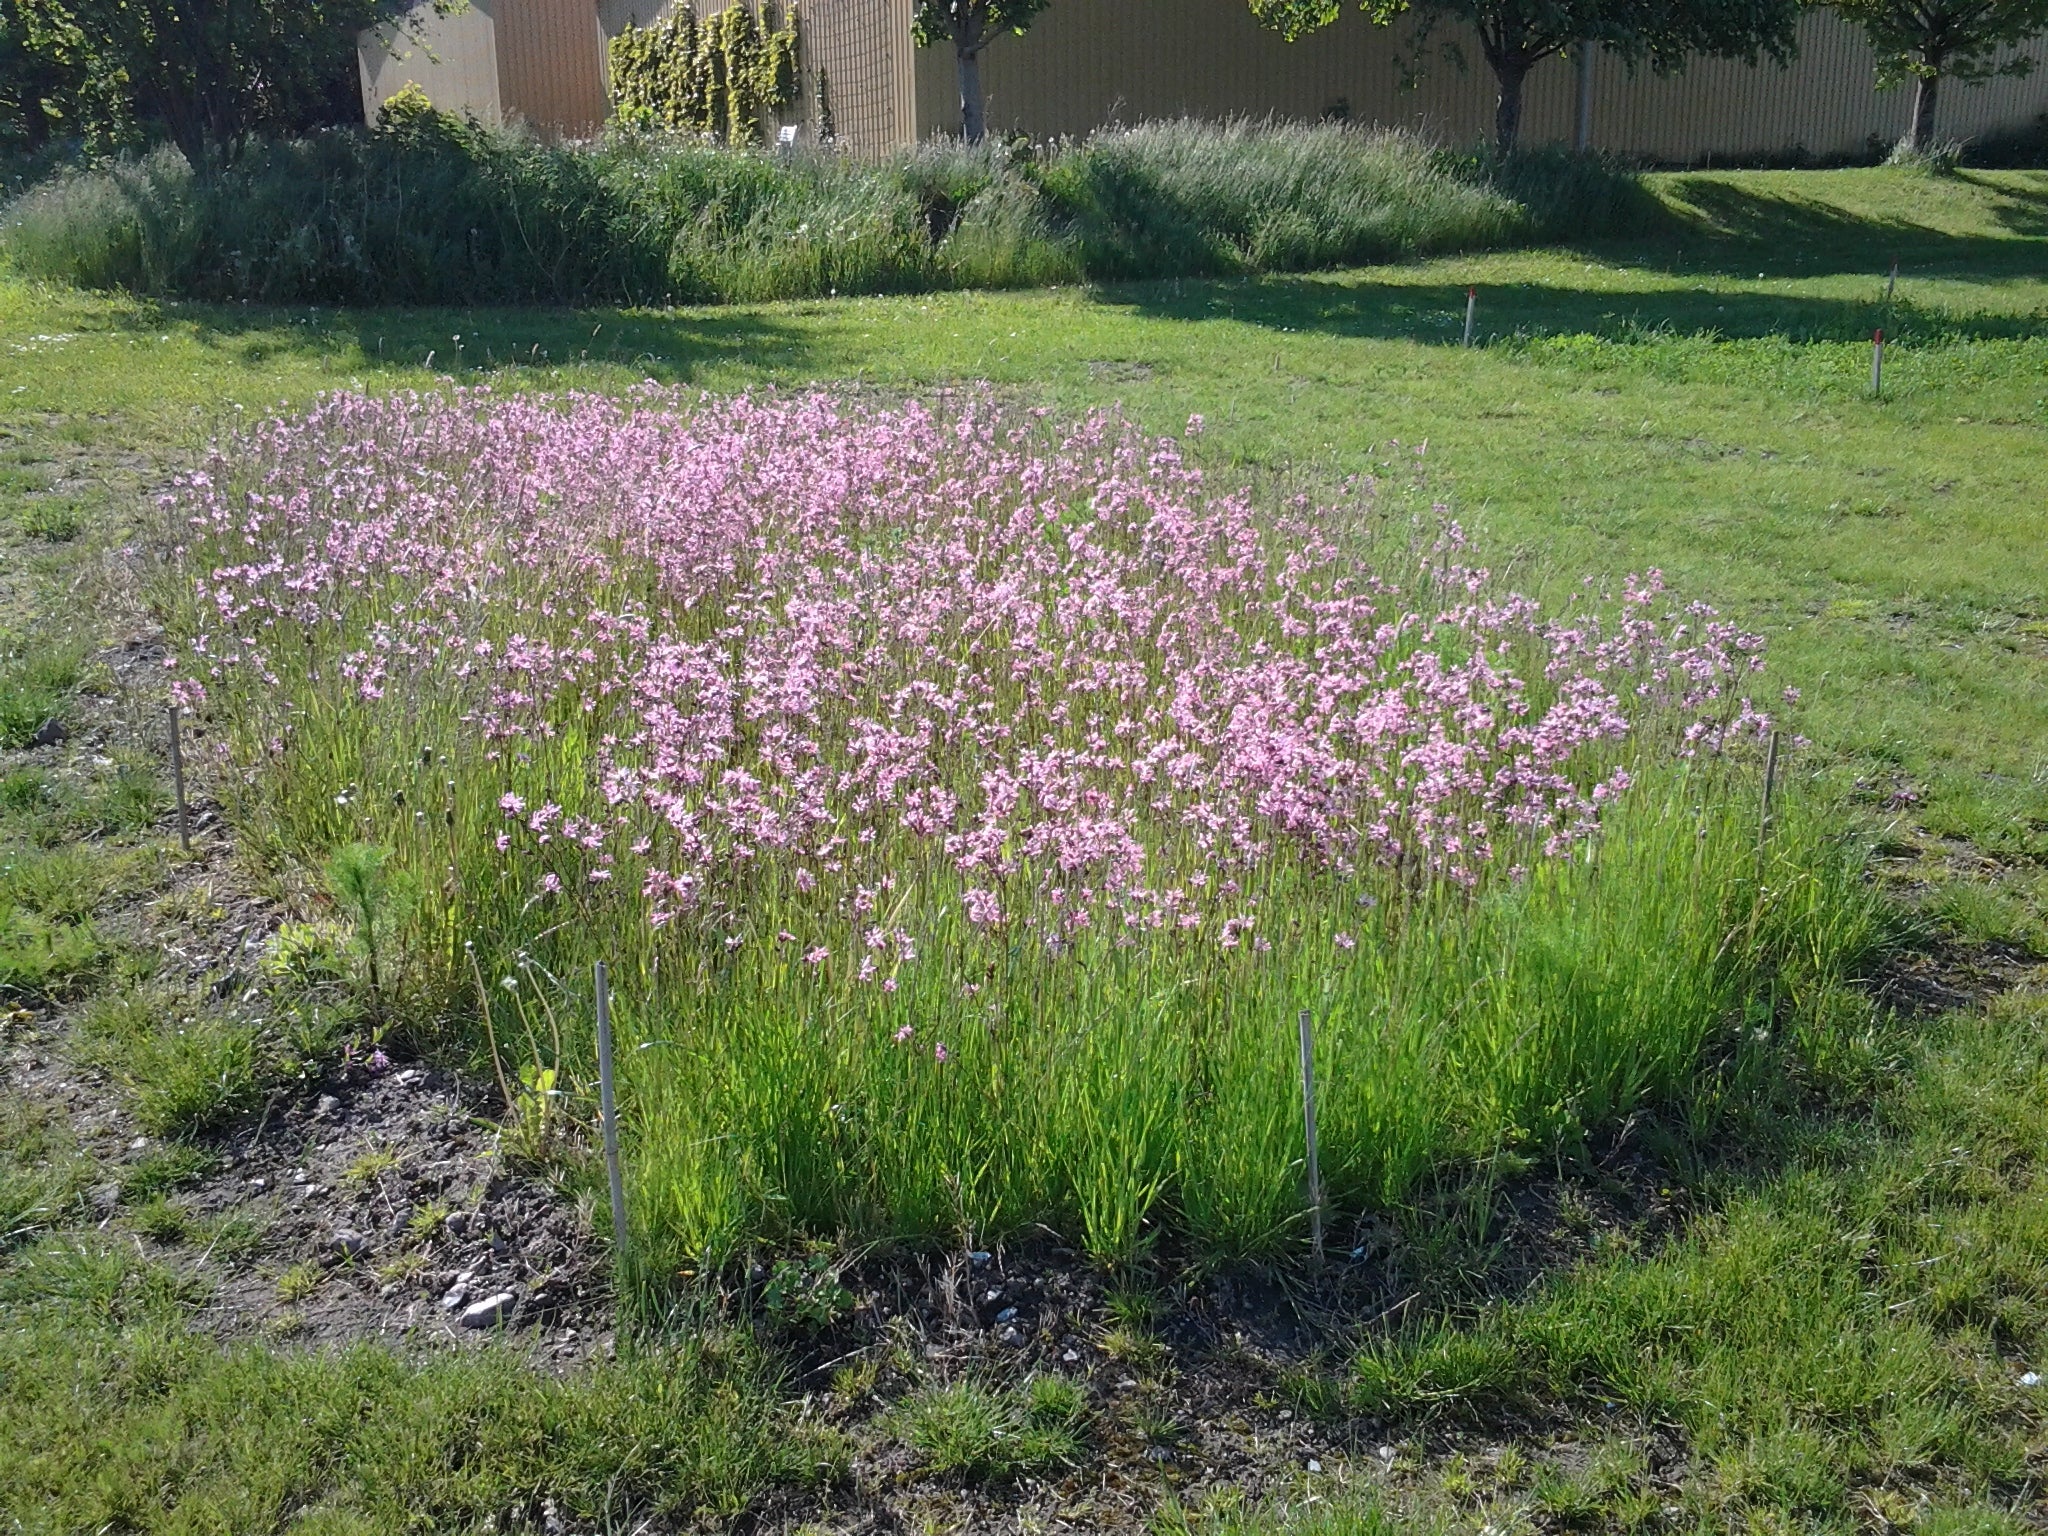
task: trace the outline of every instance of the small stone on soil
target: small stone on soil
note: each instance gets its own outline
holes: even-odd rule
[[[461,1327],[469,1329],[483,1329],[497,1326],[506,1321],[516,1301],[512,1292],[500,1292],[473,1304],[463,1310],[458,1321]]]

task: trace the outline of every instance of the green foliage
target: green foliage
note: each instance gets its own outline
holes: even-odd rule
[[[353,927],[355,945],[365,964],[367,1010],[374,1029],[383,1026],[389,1001],[388,962],[395,949],[398,935],[417,900],[417,883],[408,875],[392,867],[390,849],[359,842],[343,846],[330,857],[325,872],[329,891],[347,922]]]
[[[1048,0],[918,0],[913,15],[913,38],[919,45],[950,44],[954,52],[959,76],[963,139],[971,146],[982,142],[985,135],[984,101],[979,71],[980,54],[991,40],[1005,32],[1022,35]]]
[[[1908,79],[1941,76],[1971,83],[2030,72],[2034,61],[2009,49],[2048,32],[2048,0],[1824,0],[1828,7],[1863,29],[1877,55],[1879,83],[1893,86]]]
[[[66,1129],[49,1109],[16,1094],[0,1101],[0,1260],[14,1247],[59,1222],[75,1207],[89,1178],[90,1165],[79,1156]]]
[[[430,145],[437,139],[448,139],[461,128],[461,121],[435,107],[425,91],[416,82],[409,82],[380,105],[374,123],[375,132],[403,144]]]
[[[190,1212],[169,1198],[159,1195],[137,1205],[128,1218],[136,1231],[158,1243],[169,1245],[183,1242],[191,1231],[192,1223]]]
[[[971,1381],[914,1393],[893,1412],[897,1430],[931,1474],[974,1480],[999,1479],[1073,1463],[1079,1456],[1087,1415],[1084,1397],[1072,1381],[1039,1375],[1019,1388],[999,1389]]]
[[[2012,48],[2048,32],[2048,0],[1822,0],[1830,9],[1863,29],[1877,57],[1877,79],[1885,87],[1910,79],[1916,82],[1914,112],[1905,147],[1922,160],[1934,150],[1936,85],[1943,78],[1975,86],[1997,77],[2025,75],[2035,66],[2031,57]]]
[[[65,697],[79,684],[83,669],[82,649],[62,643],[50,643],[44,638],[0,637],[0,749],[24,748],[44,721],[57,714]]]
[[[54,920],[0,898],[0,999],[48,1000],[63,996],[96,969],[105,954],[91,921]]]
[[[1327,126],[1171,123],[1105,132],[1037,160],[989,146],[923,145],[878,164],[831,153],[761,154],[642,134],[622,134],[595,148],[559,146],[413,109],[375,133],[249,147],[236,164],[203,178],[168,153],[63,173],[14,202],[0,221],[0,244],[18,268],[39,276],[158,295],[275,301],[446,303],[735,301],[1300,268],[1630,230],[1644,199],[1636,180],[1600,163],[1556,154],[1506,160],[1441,154],[1412,137]],[[435,359],[458,360],[443,335]]]
[[[623,1340],[618,1358],[561,1374],[536,1370],[515,1350],[492,1350],[435,1358],[365,1344],[341,1351],[273,1351],[248,1342],[221,1343],[196,1323],[197,1294],[170,1267],[145,1260],[127,1239],[105,1245],[89,1234],[29,1247],[0,1283],[10,1325],[0,1337],[0,1442],[22,1450],[0,1461],[0,1508],[36,1512],[41,1528],[258,1531],[310,1523],[332,1530],[477,1529],[544,1500],[577,1528],[600,1529],[620,1512],[682,1526],[706,1511],[737,1512],[773,1488],[801,1489],[833,1474],[844,1458],[835,1439],[779,1407],[769,1369],[739,1341],[691,1338],[670,1347],[629,1348]]]
[[[267,1065],[254,1027],[191,1009],[173,994],[143,986],[121,991],[110,990],[95,998],[78,1020],[75,1050],[81,1060],[104,1071],[125,1088],[139,1124],[152,1135],[183,1138],[203,1134],[258,1102]],[[172,1188],[182,1169],[204,1166],[177,1158],[146,1178],[150,1193]]]
[[[1694,54],[1754,62],[1764,54],[1784,63],[1792,54],[1800,5],[1792,0],[1534,0],[1359,0],[1361,10],[1381,27],[1411,15],[1418,19],[1406,68],[1418,71],[1436,28],[1448,24],[1472,30],[1502,92],[1496,120],[1496,147],[1503,155],[1515,147],[1519,129],[1523,83],[1534,66],[1589,39],[1633,66],[1647,60],[1660,74],[1680,71]],[[1343,11],[1343,0],[1248,0],[1255,18],[1292,40],[1333,23]]]
[[[755,141],[764,116],[788,109],[799,100],[797,16],[793,5],[785,5],[780,24],[771,27],[750,0],[741,1],[699,20],[691,6],[679,6],[649,27],[628,26],[609,43],[612,84],[619,121],[629,127],[716,135],[734,146]]]
[[[761,1305],[768,1315],[786,1324],[813,1331],[833,1325],[852,1309],[857,1298],[840,1283],[839,1271],[829,1252],[814,1252],[801,1257],[785,1257],[775,1261],[761,1295]]]
[[[131,1040],[122,1055],[121,1068],[130,1089],[137,1121],[152,1134],[187,1138],[213,1129],[235,1114],[254,1106],[259,1097],[257,1037],[251,1027],[200,1017],[174,1028],[161,1030]]]
[[[536,1060],[522,1065],[501,1132],[501,1151],[514,1166],[545,1173],[557,1171],[572,1149],[573,1128],[565,1104],[568,1092],[559,1085],[559,1071]]]
[[[265,943],[262,965],[265,975],[305,992],[344,981],[348,975],[347,954],[348,932],[331,924],[287,922],[280,925]]]
[[[1853,849],[1822,821],[1788,805],[1758,887],[1752,800],[1727,779],[1659,771],[1613,814],[1596,863],[1533,871],[1522,887],[1474,902],[1449,891],[1391,919],[1388,900],[1363,912],[1306,873],[1273,876],[1262,897],[1310,933],[1355,926],[1360,964],[1329,969],[1314,952],[1240,971],[1212,965],[1193,977],[1084,937],[1059,959],[979,946],[963,920],[938,916],[918,941],[950,962],[904,974],[890,995],[854,984],[798,1006],[770,953],[756,964],[742,951],[715,980],[672,992],[642,983],[642,1028],[680,1047],[631,1057],[633,1260],[642,1282],[729,1258],[751,1241],[848,1233],[920,1243],[994,1239],[1039,1225],[1069,1236],[1105,1266],[1129,1265],[1162,1230],[1208,1262],[1279,1258],[1301,1245],[1300,1112],[1292,1035],[1274,1025],[1308,1006],[1319,1014],[1319,1130],[1326,1197],[1341,1211],[1381,1210],[1410,1198],[1432,1168],[1567,1145],[1634,1112],[1684,1100],[1702,1054],[1773,995],[1797,1003],[1853,976],[1887,941]],[[896,1040],[901,1022],[956,1017],[962,976],[975,977],[978,1027],[947,1026],[944,1066]],[[813,1010],[834,1020],[822,1040]]]
[[[309,109],[329,96],[334,78],[353,79],[356,36],[365,28],[397,21],[413,8],[413,0],[242,0],[232,5],[195,5],[192,0],[10,0],[26,53],[55,78],[73,83],[59,112],[86,115],[101,136],[124,137],[140,126],[164,133],[194,166],[204,166],[216,153],[234,151],[251,131],[307,125]],[[435,10],[451,10],[451,0],[431,0]]]
[[[217,1156],[204,1148],[184,1143],[173,1143],[152,1149],[127,1168],[121,1182],[121,1199],[132,1204],[146,1204],[158,1200],[212,1172],[218,1164]]]
[[[1039,13],[1045,9],[1050,0],[919,0],[913,19],[913,36],[920,46],[971,39],[978,42],[1005,32],[1022,35]]]
[[[156,823],[170,806],[171,796],[152,763],[144,759],[130,758],[117,762],[112,775],[99,779],[74,809],[74,819],[85,829],[108,835],[142,832]]]
[[[1779,1133],[1815,1138],[1812,1148],[1752,1146],[1750,1152],[1778,1165],[1760,1190],[1738,1193],[1661,1254],[1597,1257],[1554,1277],[1532,1296],[1472,1313],[1436,1314],[1369,1345],[1353,1359],[1346,1395],[1355,1411],[1409,1422],[1445,1416],[1492,1420],[1504,1411],[1614,1412],[1678,1428],[1722,1505],[1715,1527],[1850,1520],[1874,1490],[1903,1478],[1983,1490],[2020,1475],[2028,1452],[2019,1373],[2048,1343],[2048,1246],[2048,1037],[2041,1032],[2042,999],[2022,994],[1996,1004],[1988,1020],[1960,1017],[1921,1053],[1914,1071],[1887,1091],[1855,1157],[1845,1160],[1816,1124],[1794,1122]],[[1551,1484],[1550,1495],[1608,1505],[1601,1489]]]
[[[15,524],[28,537],[52,543],[66,543],[78,537],[85,527],[83,512],[74,501],[55,497],[40,497],[23,504],[15,513]]]

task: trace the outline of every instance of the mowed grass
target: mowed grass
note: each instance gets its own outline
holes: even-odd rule
[[[1777,675],[1803,689],[1794,772],[1861,801],[1940,893],[1928,916],[1954,933],[2023,944],[2042,927],[2048,805],[2048,176],[1850,172],[1656,178],[1680,224],[1640,248],[1488,257],[1311,279],[644,314],[221,312],[0,286],[0,449],[36,458],[182,454],[236,406],[263,410],[335,385],[410,386],[450,366],[509,385],[616,387],[647,376],[725,389],[858,376],[892,388],[974,376],[1071,407],[1117,399],[1164,430],[1203,412],[1206,451],[1246,464],[1360,469],[1425,438],[1437,488],[1529,584],[1652,564],[1771,635]],[[1653,1128],[1660,1167],[1699,1216],[1662,1252],[1618,1240],[1505,1304],[1464,1283],[1465,1238],[1442,1236],[1422,1299],[1296,1385],[1295,1404],[1363,1437],[1252,1509],[1219,1496],[1159,1517],[1166,1530],[1661,1529],[2021,1531],[2035,1525],[2048,1434],[2040,1388],[2022,1384],[2048,1354],[2041,997],[2025,986],[1997,1008],[1932,1024],[1863,1022],[1862,1048],[1819,1072],[1772,1040],[1705,1082],[1689,1115]],[[129,1263],[81,1255],[80,1278],[27,1278],[80,1179],[44,1184],[22,1152],[5,1318],[5,1437],[48,1449],[7,1469],[0,1504],[31,1528],[264,1529],[287,1504],[373,1525],[402,1500],[457,1528],[540,1492],[596,1517],[616,1476],[636,1509],[733,1508],[771,1484],[814,1481],[833,1450],[755,1451],[778,1411],[751,1366],[683,1371],[676,1422],[730,1451],[647,1429],[607,1396],[644,1390],[623,1372],[577,1378],[598,1402],[515,1411],[493,1363],[424,1380],[387,1361],[223,1355],[186,1334],[192,1298]],[[409,1416],[418,1402],[468,1406],[515,1477],[464,1485],[479,1466]],[[348,1437],[296,1439],[330,1395],[408,1426],[405,1463]],[[923,1465],[989,1461],[936,1407],[893,1426]],[[1870,328],[1894,335],[1884,400],[1867,398]],[[959,1393],[932,1399],[977,1435],[1001,1416]],[[1480,285],[1480,348],[1456,347],[1466,282]],[[290,1487],[245,1503],[238,1482],[284,1462]],[[660,1467],[620,1456],[637,1433],[675,1450]],[[1400,1221],[1424,1237],[1441,1211],[1423,1201]],[[89,1424],[68,1409],[89,1394],[107,1405]],[[1059,1458],[1101,1455],[1079,1432]]]

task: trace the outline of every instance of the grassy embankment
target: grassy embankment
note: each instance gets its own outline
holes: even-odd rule
[[[2036,335],[2048,296],[2039,274],[2047,190],[2036,175],[1950,180],[1843,174],[1665,178],[1655,185],[1691,219],[1684,232],[1633,250],[1504,255],[1314,279],[677,313],[264,313],[134,305],[12,285],[0,297],[18,572],[71,581],[112,496],[38,493],[54,462],[132,477],[193,443],[225,400],[256,410],[333,384],[417,384],[425,356],[521,384],[616,386],[650,375],[717,387],[854,376],[896,384],[979,375],[1075,406],[1114,396],[1160,426],[1203,411],[1210,450],[1253,464],[1360,466],[1389,435],[1431,440],[1430,460],[1491,547],[1524,550],[1539,574],[1654,564],[1771,635],[1780,675],[1806,691],[1796,724],[1819,744],[1799,770],[1895,823],[1882,850],[1935,924],[1966,940],[2043,948],[2044,734],[2048,344]],[[1926,1523],[1998,1529],[1989,1506],[2025,1504],[2043,1430],[2021,1372],[2040,1361],[2048,1255],[2041,1224],[2040,1005],[2024,995],[1916,1029],[1873,1022],[1858,1078],[1832,1074],[1829,1112],[1738,1075],[1659,1146],[1697,1215],[1680,1244],[1645,1255],[1618,1241],[1535,1295],[1468,1321],[1455,1264],[1423,1279],[1451,1322],[1367,1347],[1354,1365],[1295,1383],[1304,1404],[1391,1417],[1523,1424],[1518,1462],[1397,1458],[1385,1474],[1332,1469],[1331,1483],[1378,1482],[1449,1521],[1498,1524],[1542,1513],[1613,1525],[1656,1517],[1822,1529],[1913,1515],[1924,1498],[1980,1512]],[[163,1345],[160,1377],[128,1379],[140,1339],[180,1340],[190,1298],[108,1267],[100,1290],[15,1260],[7,1402],[22,1439],[69,1447],[13,1473],[12,1504],[63,1486],[76,1514],[147,1506],[161,1466],[106,1460],[105,1444],[145,1429],[216,1459],[187,1478],[195,1497],[221,1497],[234,1462],[191,1427],[220,1420],[250,1367],[189,1344]],[[116,1382],[126,1409],[105,1442],[46,1440],[67,1371]],[[97,639],[50,603],[10,683],[58,691],[73,680],[47,658]],[[779,1471],[741,1456],[716,1476],[648,1475],[690,1503]],[[373,1496],[309,1450],[297,1464],[308,1488],[367,1514]],[[1896,341],[1884,401],[1867,400],[1868,328],[1882,322]],[[589,1470],[546,1456],[521,1476],[592,1497]],[[1453,348],[1464,282],[1481,285],[1483,348]],[[119,818],[79,813],[71,825],[100,850]],[[16,1159],[49,1167],[48,1145],[15,1128]],[[1678,1444],[1680,1470],[1645,1465],[1646,1444]],[[261,1413],[295,1415],[282,1390],[253,1393]],[[1881,275],[1896,256],[1903,278],[1888,307]],[[67,922],[54,899],[22,922]],[[728,1421],[686,1412],[696,1434]],[[771,1409],[731,1420],[756,1433]],[[25,788],[22,815],[51,815]]]

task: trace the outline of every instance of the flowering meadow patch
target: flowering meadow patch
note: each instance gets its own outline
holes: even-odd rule
[[[187,588],[176,691],[215,720],[244,818],[286,856],[312,859],[353,838],[388,843],[420,880],[419,959],[488,1016],[609,958],[639,1039],[628,1084],[637,1251],[652,1275],[792,1231],[984,1239],[1043,1223],[1116,1262],[1169,1230],[1217,1254],[1269,1253],[1297,1229],[1300,1108],[1290,1077],[1293,1010],[1318,1012],[1327,1185],[1350,1207],[1397,1197],[1434,1160],[1595,1124],[1679,1083],[1767,971],[1847,963],[1849,886],[1809,838],[1781,840],[1771,856],[1805,900],[1770,903],[1732,749],[1770,726],[1749,700],[1762,642],[1647,576],[1551,611],[1476,565],[1456,525],[1360,482],[1338,506],[1215,484],[1181,439],[1148,436],[1110,412],[1065,424],[969,390],[934,407],[813,395],[704,401],[650,387],[626,397],[338,396],[230,441],[168,497]],[[562,1067],[582,1072],[589,1047],[572,1026]]]

